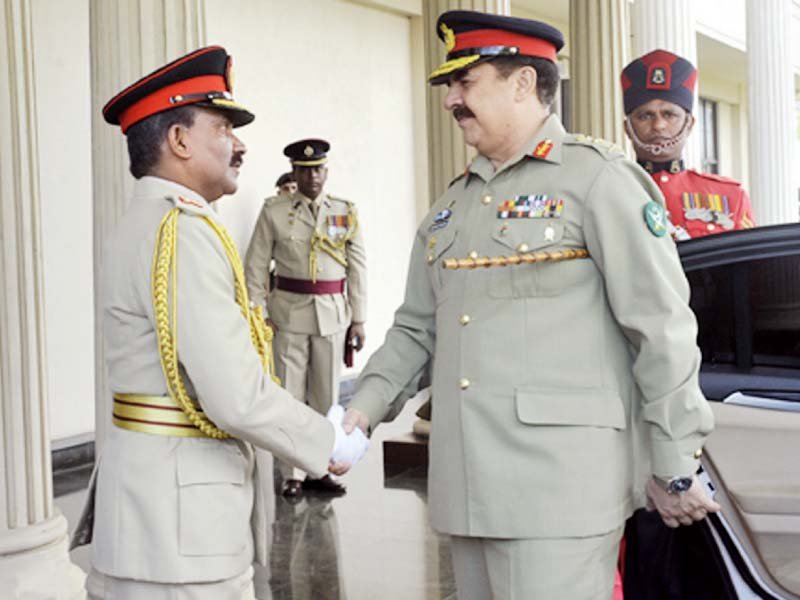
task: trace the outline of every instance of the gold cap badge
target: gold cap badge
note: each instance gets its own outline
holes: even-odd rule
[[[452,51],[455,46],[456,41],[454,31],[450,28],[444,23],[441,23],[440,28],[444,36],[444,40],[446,47],[448,53]]]
[[[306,157],[310,157],[313,156],[314,152],[313,148],[309,145],[307,145],[304,149],[303,153]]]

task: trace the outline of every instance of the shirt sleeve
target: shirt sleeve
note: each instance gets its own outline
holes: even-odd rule
[[[397,411],[399,406],[391,404],[399,398],[409,398],[401,395],[419,376],[433,353],[435,341],[435,301],[426,269],[424,238],[418,232],[412,250],[404,301],[396,312],[393,324],[387,333],[384,343],[370,358],[356,384],[356,391],[350,406],[366,414],[373,428],[381,422],[390,410]]]
[[[321,476],[326,473],[334,441],[334,430],[325,418],[294,398],[265,373],[258,354],[251,340],[249,328],[235,299],[232,269],[219,239],[206,222],[198,217],[181,217],[178,224],[177,268],[177,345],[179,359],[197,394],[198,401],[206,414],[218,427],[235,437],[249,442],[316,476]]]
[[[347,242],[347,256],[348,264],[346,268],[348,301],[352,312],[352,320],[359,323],[366,321],[367,299],[366,272],[366,253],[361,224],[359,221],[353,238]]]
[[[603,275],[610,308],[634,352],[633,375],[642,397],[641,415],[649,431],[653,474],[660,476],[688,475],[694,473],[698,465],[696,452],[713,428],[713,415],[699,387],[700,352],[696,344],[697,328],[695,317],[688,304],[689,288],[674,244],[669,235],[659,237],[652,233],[645,221],[644,210],[647,203],[656,202],[663,207],[663,197],[647,174],[625,159],[616,159],[607,163],[592,184],[587,201],[584,231],[589,252]]]
[[[740,201],[734,216],[735,229],[745,229],[752,228],[756,226],[755,220],[753,216],[751,202],[749,196],[744,188],[740,188]]]
[[[268,211],[268,204],[265,202],[258,219],[245,257],[245,272],[249,297],[252,302],[262,305],[266,314],[266,299],[269,292],[269,269],[272,256],[274,238]]]

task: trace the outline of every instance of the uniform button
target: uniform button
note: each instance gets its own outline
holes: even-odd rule
[[[482,204],[487,205],[491,203],[492,201],[492,196],[490,195],[484,195],[481,199]]]
[[[529,248],[527,244],[523,242],[524,243],[519,244],[517,248],[517,251],[523,253],[528,252]]]
[[[666,175],[662,175],[660,178],[661,182],[664,183],[668,182],[669,181],[669,177]]]
[[[464,326],[465,326],[470,323],[471,319],[469,315],[467,314],[462,314],[459,318],[459,323]]]
[[[710,223],[706,225],[708,231],[712,231],[715,229],[715,225],[711,223]]]
[[[695,459],[699,459],[703,455],[703,451],[702,448],[698,448],[694,453],[693,455]]]
[[[427,260],[428,264],[432,264],[434,260],[434,256],[432,254],[427,256]]]
[[[459,385],[460,389],[465,390],[470,387],[470,382],[467,378],[463,378],[459,380]]]
[[[472,259],[477,259],[478,257],[478,252],[474,250],[472,251],[470,251],[468,256]]]
[[[295,239],[296,239],[294,235],[290,235],[290,238],[289,236],[290,241],[295,241]]]

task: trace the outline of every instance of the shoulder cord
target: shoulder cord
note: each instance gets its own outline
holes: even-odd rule
[[[207,436],[216,439],[230,438],[229,434],[216,427],[195,405],[188,394],[180,374],[177,353],[177,270],[176,266],[177,244],[177,226],[180,209],[174,208],[166,214],[159,225],[153,258],[151,287],[160,360],[170,396],[197,428]],[[260,355],[262,366],[276,383],[281,383],[275,374],[271,342],[274,332],[265,324],[261,307],[250,309],[243,267],[237,250],[227,231],[208,217],[203,217],[219,238],[222,243],[234,274],[235,284],[235,297],[243,316],[248,323],[252,343]],[[171,285],[171,312],[169,294]]]
[[[357,215],[353,205],[351,203],[348,207],[348,228],[344,235],[334,241],[325,233],[321,233],[315,228],[311,238],[309,256],[309,274],[313,282],[316,282],[316,278],[318,265],[318,250],[322,250],[328,254],[336,261],[344,267],[348,266],[347,258],[345,249],[346,243],[352,239],[357,231],[358,223]]]

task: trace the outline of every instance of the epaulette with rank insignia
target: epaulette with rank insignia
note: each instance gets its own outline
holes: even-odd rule
[[[592,148],[607,160],[611,160],[617,157],[625,155],[624,151],[619,146],[601,138],[595,138],[582,134],[568,134],[564,137],[563,144],[568,145],[580,145]]]
[[[452,179],[448,185],[448,188],[452,187],[456,182],[464,178],[468,178],[470,171],[470,166],[472,166],[468,164],[463,172]]]
[[[687,170],[694,175],[706,179],[717,182],[726,184],[737,187],[741,187],[741,183],[739,181],[720,175],[716,174],[697,171],[693,169]]]
[[[291,202],[291,195],[276,195],[266,198],[264,201],[265,206],[272,206],[278,204],[282,202]]]

